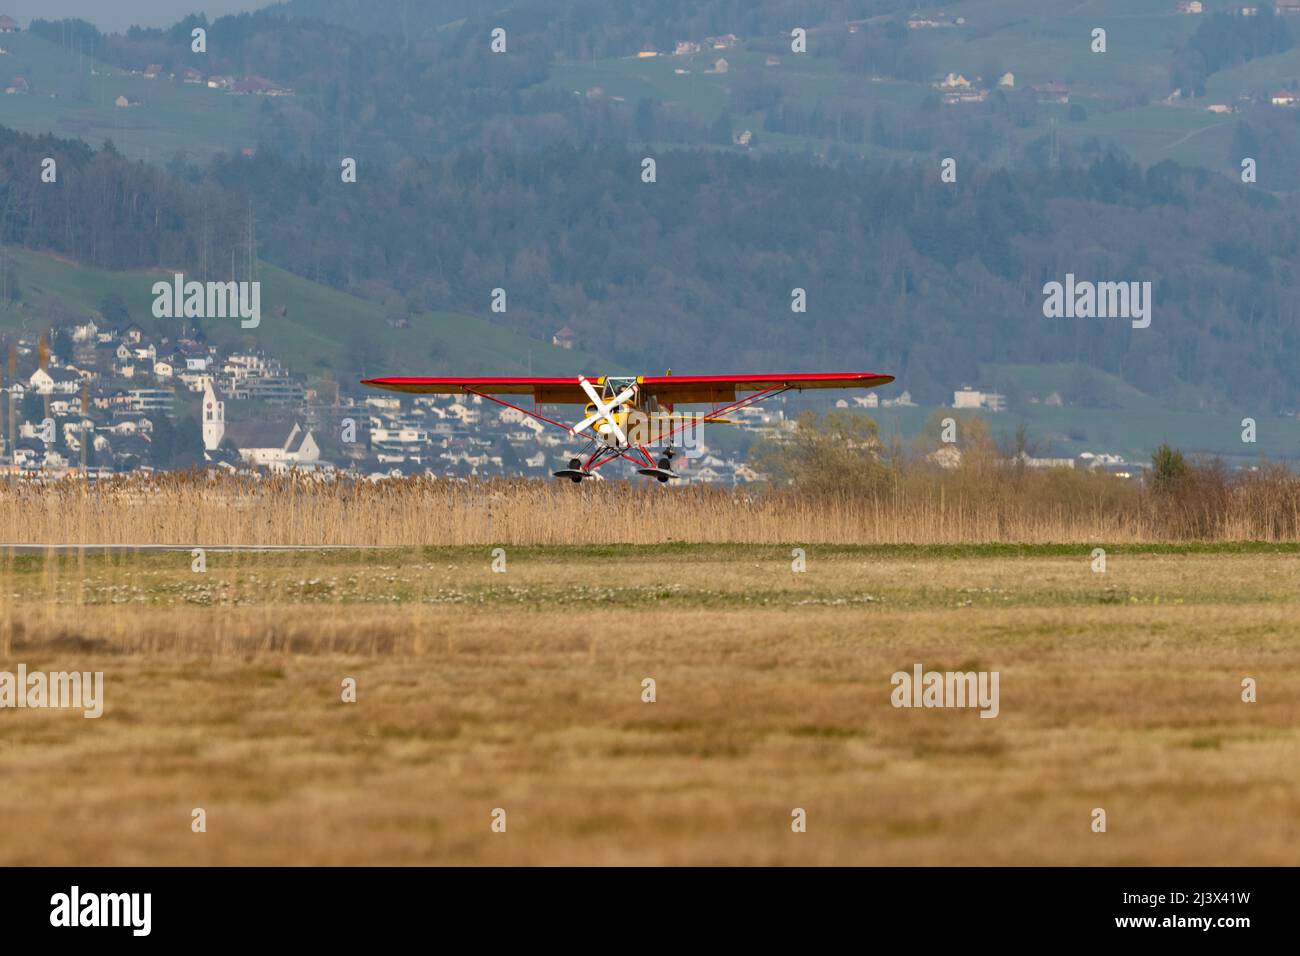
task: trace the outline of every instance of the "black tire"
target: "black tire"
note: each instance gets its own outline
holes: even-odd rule
[[[576,475],[571,477],[571,481],[575,483],[580,483],[582,479],[578,476],[577,477]]]
[[[657,480],[661,483],[666,483],[668,480],[667,476],[661,475],[657,476]]]
[[[669,470],[671,466],[670,458],[665,457],[658,460],[658,468],[662,470]]]
[[[581,468],[581,460],[577,457],[570,459],[569,466],[570,469],[577,470]]]

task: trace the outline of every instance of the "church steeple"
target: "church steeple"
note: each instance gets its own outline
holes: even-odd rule
[[[218,449],[224,437],[225,429],[224,402],[219,400],[213,388],[211,376],[206,380],[203,395],[202,430],[205,452],[211,452]]]

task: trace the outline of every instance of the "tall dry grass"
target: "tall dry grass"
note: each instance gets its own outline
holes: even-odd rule
[[[664,487],[640,483],[583,483],[523,480],[458,481],[416,478],[375,483],[290,477],[258,479],[184,473],[118,478],[89,485],[75,479],[52,483],[0,482],[0,543],[39,545],[94,544],[381,546],[524,544],[558,545],[681,542],[806,543],[874,543],[1095,542],[1134,543],[1177,540],[1296,540],[1300,535],[1300,477],[1279,466],[1235,474],[1212,465],[1194,467],[1175,486],[1159,492],[1137,482],[1073,471],[1033,472],[1010,468],[934,469],[898,468],[874,492],[805,494],[795,489],[735,489],[707,486]]]

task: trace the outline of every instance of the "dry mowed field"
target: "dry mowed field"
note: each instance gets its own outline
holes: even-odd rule
[[[795,574],[787,545],[685,545],[612,547],[507,547],[505,573],[494,573],[488,546],[267,553],[209,551],[201,572],[188,552],[0,556],[0,669],[104,671],[106,706],[98,721],[64,710],[0,710],[0,864],[1295,864],[1300,858],[1300,552],[1292,545],[1129,545],[1109,547],[1105,574],[1092,572],[1089,546],[806,547],[807,572]],[[919,662],[928,670],[999,671],[1000,715],[984,720],[972,709],[894,709],[890,676]],[[1258,681],[1258,703],[1241,701],[1244,677]],[[791,832],[793,808],[807,811],[807,833]],[[1106,833],[1091,831],[1093,808],[1107,811]],[[491,832],[493,809],[506,810],[506,833]],[[206,811],[207,832],[191,832],[193,809]],[[642,702],[643,679],[655,679],[657,701]],[[357,681],[357,703],[341,700],[347,677]]]

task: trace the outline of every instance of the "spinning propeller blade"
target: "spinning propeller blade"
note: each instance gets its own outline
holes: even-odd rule
[[[626,446],[628,442],[627,437],[613,416],[612,409],[616,408],[633,397],[637,388],[635,384],[629,386],[617,395],[606,405],[589,380],[580,376],[579,383],[597,410],[573,428],[575,433],[583,431],[602,419],[607,422],[621,444]]]

